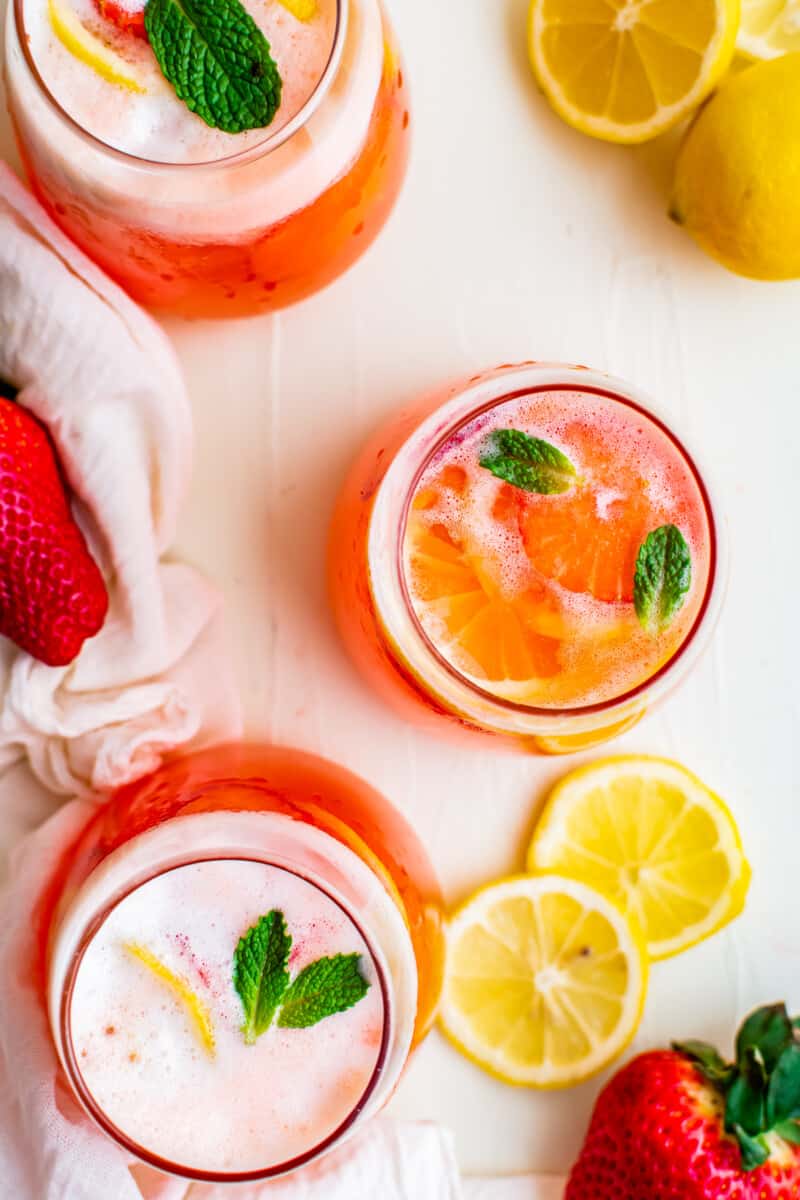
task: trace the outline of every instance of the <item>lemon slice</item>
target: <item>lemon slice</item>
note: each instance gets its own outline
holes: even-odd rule
[[[552,106],[567,122],[583,132],[612,142],[633,143],[651,139],[679,122],[708,95],[732,61],[739,21],[740,0],[532,0],[529,23],[529,53],[536,76]]]
[[[645,997],[648,966],[643,938],[631,921],[609,899],[580,882],[556,876],[512,877],[480,891],[451,917],[441,1019],[444,1032],[474,1062],[509,1083],[542,1088],[566,1087],[599,1071],[624,1050],[639,1024]]]
[[[134,75],[128,62],[83,26],[77,16],[59,0],[48,0],[48,13],[54,33],[69,52],[109,82],[135,93],[144,94],[147,90]]]
[[[751,877],[737,828],[725,804],[698,779],[677,763],[653,757],[611,758],[571,773],[556,786],[548,801],[529,848],[528,868],[533,871],[558,871],[585,881],[611,898],[638,921],[645,935],[651,959],[668,958],[709,936],[741,912]]]
[[[741,24],[736,48],[751,59],[767,59],[800,50],[800,0],[742,0]]]

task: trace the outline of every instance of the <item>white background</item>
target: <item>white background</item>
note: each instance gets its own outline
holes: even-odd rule
[[[525,61],[525,0],[402,0],[394,13],[413,89],[415,141],[411,172],[398,209],[379,242],[348,276],[323,294],[283,314],[230,324],[168,324],[187,374],[196,414],[196,469],[177,550],[209,572],[225,591],[249,733],[319,751],[361,773],[407,812],[431,851],[451,902],[499,874],[517,869],[538,804],[567,763],[453,748],[415,732],[386,711],[355,675],[337,642],[324,598],[323,557],[327,522],[342,475],[365,436],[402,401],[447,380],[504,361],[537,358],[581,362],[616,372],[645,387],[714,473],[731,530],[734,562],[727,605],[713,648],[689,682],[666,706],[613,747],[679,757],[728,799],[739,821],[755,874],[747,911],[737,925],[684,957],[656,966],[637,1050],[679,1035],[713,1036],[728,1044],[737,1018],[750,1005],[783,997],[800,1008],[800,927],[794,883],[798,868],[798,662],[800,426],[800,289],[794,284],[756,284],[735,278],[710,261],[665,216],[673,144],[629,150],[592,143],[562,125],[538,95]],[[434,1034],[417,1055],[392,1106],[397,1114],[438,1119],[455,1129],[460,1161],[467,1171],[560,1170],[575,1156],[600,1080],[561,1095],[515,1090],[485,1077]],[[0,116],[0,152],[15,162],[7,120]]]

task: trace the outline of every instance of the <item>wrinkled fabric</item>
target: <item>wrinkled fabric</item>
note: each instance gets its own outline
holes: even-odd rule
[[[218,592],[191,567],[163,559],[172,541],[190,467],[191,421],[187,395],[175,355],[159,327],[93,264],[57,228],[8,168],[0,163],[0,377],[19,389],[17,400],[48,426],[75,499],[72,507],[106,579],[111,604],[106,623],[68,668],[53,668],[38,662],[5,639],[0,639],[0,771],[25,754],[36,776],[50,789],[61,794],[84,794],[130,781],[157,767],[165,750],[191,742],[202,728],[204,739],[235,736],[239,729],[238,705],[223,642]]]

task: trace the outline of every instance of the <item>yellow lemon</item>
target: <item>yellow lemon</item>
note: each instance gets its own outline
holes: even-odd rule
[[[740,0],[532,0],[529,22],[529,53],[535,74],[551,105],[567,122],[583,132],[612,142],[635,143],[651,139],[682,120],[710,93],[729,66],[734,52],[740,14]]]
[[[736,48],[750,59],[765,59],[800,50],[800,0],[742,0],[741,24]]]
[[[527,864],[530,871],[556,871],[579,878],[610,897],[642,927],[652,960],[674,955],[714,933],[742,911],[751,876],[734,820],[722,800],[680,764],[659,758],[639,756],[607,759],[567,775],[551,793],[529,849]]]
[[[677,161],[670,216],[689,231],[703,249],[733,271],[757,279],[774,280],[800,277],[800,52],[758,64],[729,79],[697,117],[686,136]]]
[[[441,1015],[442,1029],[458,1048],[480,1066],[509,1083],[541,1088],[557,1088],[574,1084],[599,1071],[622,1052],[638,1027],[645,999],[648,969],[644,940],[636,925],[607,897],[573,879],[546,875],[509,878],[481,890],[451,917]]]

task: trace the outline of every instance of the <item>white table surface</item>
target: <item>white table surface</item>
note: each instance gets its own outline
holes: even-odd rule
[[[673,755],[692,767],[731,802],[755,872],[747,912],[737,925],[681,958],[656,966],[637,1050],[682,1034],[730,1039],[736,1019],[748,1006],[782,997],[800,1007],[800,936],[791,889],[798,866],[798,608],[797,491],[800,480],[800,286],[740,281],[709,261],[665,216],[671,144],[628,151],[588,141],[563,126],[539,97],[525,63],[524,0],[401,0],[394,12],[412,83],[416,132],[411,172],[398,209],[379,242],[348,276],[321,295],[280,315],[227,324],[166,323],[186,370],[196,416],[196,470],[177,550],[213,575],[225,592],[249,733],[322,752],[361,773],[405,810],[429,847],[451,901],[500,873],[516,869],[538,802],[567,763],[458,749],[417,733],[383,708],[355,674],[335,638],[323,590],[323,556],[327,520],[345,469],[368,432],[403,400],[452,377],[505,361],[534,357],[592,364],[642,384],[715,470],[733,537],[733,568],[727,606],[713,648],[681,691],[613,748]],[[437,1119],[453,1127],[465,1171],[563,1170],[579,1146],[600,1080],[561,1094],[514,1090],[483,1076],[434,1033],[414,1061],[392,1106],[395,1114]],[[7,120],[1,117],[0,152],[15,162]],[[4,796],[7,827],[16,798]]]

